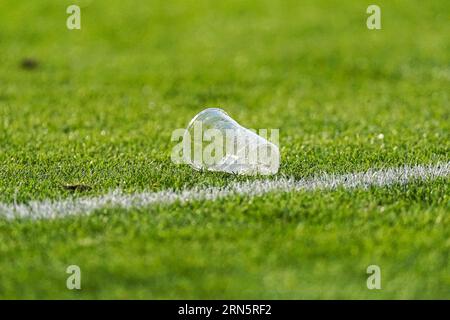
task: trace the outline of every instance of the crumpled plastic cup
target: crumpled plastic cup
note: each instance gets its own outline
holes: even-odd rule
[[[197,170],[203,170],[223,172],[246,175],[269,175],[278,173],[280,161],[280,155],[278,147],[273,143],[252,131],[242,126],[229,116],[224,110],[217,108],[208,108],[197,114],[190,122],[184,134],[183,141],[189,154],[185,155],[185,159],[187,163]]]

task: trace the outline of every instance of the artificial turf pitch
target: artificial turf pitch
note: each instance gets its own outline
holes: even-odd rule
[[[0,2],[0,203],[26,203],[33,200],[102,195],[116,188],[126,193],[227,185],[232,182],[255,179],[218,173],[200,172],[170,162],[172,130],[184,127],[195,114],[207,106],[220,106],[245,127],[280,129],[281,166],[279,175],[302,179],[326,172],[338,174],[406,165],[448,162],[450,151],[449,132],[450,30],[448,1],[377,1],[382,11],[382,30],[367,30],[366,23],[368,3],[357,1],[155,1],[143,3],[118,1],[5,1]],[[29,219],[9,220],[0,217],[0,298],[332,298],[450,298],[450,230],[449,177],[434,180],[369,189],[279,193],[275,192],[259,197],[238,196],[214,201],[199,201],[186,204],[158,205],[142,209],[101,209],[91,215],[37,221]],[[81,30],[66,29],[66,7],[71,4],[81,5]],[[78,264],[82,273],[81,290],[66,289],[66,267]],[[366,268],[373,264],[381,267],[382,290],[368,290]]]

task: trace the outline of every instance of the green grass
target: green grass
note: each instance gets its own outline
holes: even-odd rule
[[[253,128],[279,128],[282,159],[280,174],[301,178],[325,172],[341,173],[404,165],[449,161],[450,147],[449,131],[450,33],[448,1],[377,1],[382,11],[382,30],[372,32],[366,28],[366,3],[358,1],[152,1],[147,4],[121,1],[5,1],[0,2],[0,202],[8,203],[102,194],[118,187],[128,192],[197,186],[222,185],[246,178],[191,170],[170,162],[172,130],[185,126],[194,115],[206,106],[221,106],[242,125]],[[183,205],[157,206],[142,210],[103,209],[90,216],[47,221],[0,220],[0,298],[450,298],[450,205],[449,178],[433,181],[355,191],[344,190],[280,194],[272,193],[260,198],[236,197],[214,202],[199,202]],[[82,271],[82,291],[74,292],[65,288],[67,265],[78,264]],[[82,30],[70,31],[66,28],[66,7],[74,2],[81,5]],[[367,290],[365,269],[372,263],[382,267],[382,290]],[[38,60],[38,67],[29,71],[19,66],[24,57]],[[73,193],[62,186],[82,183],[92,189]]]

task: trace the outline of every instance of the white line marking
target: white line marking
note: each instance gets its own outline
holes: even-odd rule
[[[233,183],[224,187],[214,187],[186,189],[179,191],[168,190],[157,192],[145,192],[133,194],[125,194],[118,190],[100,196],[90,197],[71,198],[60,200],[31,201],[25,204],[8,204],[0,203],[0,218],[12,219],[16,218],[49,219],[77,215],[86,215],[103,208],[144,208],[156,204],[172,204],[178,202],[183,203],[193,201],[211,201],[235,195],[254,196],[260,196],[269,192],[291,192],[343,188],[347,189],[389,186],[393,184],[404,184],[416,180],[431,180],[440,177],[446,177],[450,175],[450,162],[433,165],[424,165],[408,166],[379,170],[369,170],[365,172],[336,175],[325,174],[307,179],[295,180],[291,178],[279,178],[272,180],[261,180]]]

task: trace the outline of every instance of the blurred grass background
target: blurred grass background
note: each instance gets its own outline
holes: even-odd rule
[[[81,6],[82,30],[66,29],[66,8],[71,1],[45,1],[35,4],[24,1],[3,1],[0,8],[0,82],[1,126],[2,132],[0,161],[7,164],[1,172],[0,199],[9,200],[15,192],[21,201],[66,195],[60,184],[80,181],[92,185],[98,193],[117,187],[132,191],[149,187],[149,181],[153,181],[152,189],[177,188],[192,182],[190,170],[181,172],[175,180],[168,155],[173,145],[169,138],[173,129],[186,126],[192,116],[206,106],[219,106],[248,128],[280,128],[284,173],[299,177],[322,171],[344,172],[409,163],[437,162],[448,159],[448,118],[449,46],[448,5],[446,1],[435,1],[425,4],[406,1],[388,1],[378,3],[382,8],[382,30],[376,31],[366,29],[366,3],[357,1],[227,1],[219,3],[208,1],[151,2],[145,5],[135,1],[89,1],[75,2]],[[21,61],[28,58],[38,61],[39,67],[32,71],[19,69]],[[382,143],[373,145],[380,132],[387,138]],[[17,184],[10,176],[19,177],[24,183],[17,192]],[[123,163],[130,163],[124,171]]]

